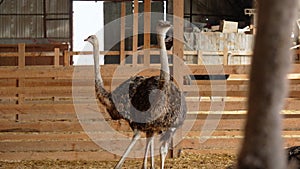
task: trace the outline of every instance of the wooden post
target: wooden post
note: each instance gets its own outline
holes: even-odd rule
[[[183,45],[184,39],[183,41],[184,17],[184,2],[183,0],[179,0],[173,3],[173,12],[174,14],[173,19],[173,23],[174,31],[173,29],[174,34],[173,43],[173,73],[174,78],[179,85],[179,86],[183,86],[183,76],[182,72],[183,68],[183,62],[181,62],[183,59],[184,53],[183,49]],[[173,150],[171,156],[174,157],[178,157],[178,152],[180,151],[180,147],[179,146],[175,146],[175,148],[172,144]],[[177,135],[182,138],[182,133],[178,129]],[[177,142],[175,141],[173,140],[173,142]],[[178,59],[174,58],[177,57]]]
[[[23,104],[25,99],[24,95],[23,90],[19,90],[19,88],[18,91],[17,98],[18,96],[17,104]],[[20,88],[20,87],[24,87],[24,78],[20,78],[18,79],[17,80],[17,87]]]
[[[126,27],[125,23],[126,9],[126,2],[121,2],[121,25],[120,42],[120,64],[123,65],[125,64],[125,25]]]
[[[70,56],[70,52],[66,50],[64,52],[64,66],[70,66],[70,61],[69,60]]]
[[[18,68],[21,69],[25,68],[25,45],[23,42],[22,44],[18,44]],[[24,94],[22,93],[18,93],[17,95],[18,99],[17,103],[19,104],[23,104],[24,102]],[[24,86],[24,78],[18,78],[17,81],[17,87],[21,87]],[[18,90],[19,92],[22,90]]]
[[[54,67],[59,67],[60,53],[60,49],[59,48],[55,48],[54,51]],[[58,98],[57,97],[53,97],[53,101],[58,101]],[[52,78],[55,79],[56,79],[56,77]]]
[[[184,19],[183,20],[184,14],[184,1],[182,0],[178,0],[180,1],[176,1],[176,3],[173,3],[173,9],[177,9],[175,10],[174,11],[173,26],[174,28],[173,33],[174,31],[173,50],[173,55],[174,57],[178,57],[179,59],[183,60],[184,52],[183,47],[184,43],[183,45],[184,40],[183,39]],[[179,85],[183,84],[183,77],[181,73],[180,75],[182,68],[182,62],[178,62],[178,60],[176,59],[174,59],[173,69],[174,75],[174,77]]]
[[[238,169],[252,168],[261,169],[287,169],[286,162],[287,158],[283,148],[282,129],[282,117],[280,113],[284,104],[284,100],[287,95],[288,87],[287,75],[290,70],[290,51],[291,43],[290,34],[295,17],[298,1],[264,0],[259,2],[257,35],[255,41],[254,52],[251,66],[249,92],[247,118],[245,128],[245,135],[240,153],[238,159]]]
[[[223,65],[228,65],[228,53],[229,55],[228,51],[228,47],[226,47],[228,46],[224,47],[223,56]]]
[[[59,48],[55,48],[54,51],[54,67],[59,67],[60,53],[60,49]]]
[[[25,66],[25,44],[23,43],[19,44],[18,45],[18,67],[20,68],[24,68]]]
[[[198,63],[197,64],[199,65],[203,65],[203,55],[201,50],[197,50],[197,55]]]
[[[144,65],[148,67],[149,65],[150,67],[150,41],[151,23],[151,0],[144,0],[144,51],[145,49],[144,56]]]
[[[133,29],[133,44],[132,49],[133,53],[132,58],[132,63],[134,67],[135,65],[136,67],[137,63],[138,58],[137,60],[138,54],[137,55],[138,39],[138,14],[139,4],[138,0],[134,0],[134,12]]]

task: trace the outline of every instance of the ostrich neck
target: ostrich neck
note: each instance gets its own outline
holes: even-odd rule
[[[165,82],[169,82],[170,80],[170,72],[169,68],[168,59],[167,51],[165,45],[164,35],[159,34],[158,36],[160,49],[160,59],[161,65],[160,76],[160,80],[164,80]]]
[[[101,75],[99,63],[99,44],[96,42],[93,46],[93,51],[94,63],[95,79],[96,83],[97,83],[102,86],[103,86],[103,81]]]
[[[111,93],[107,91],[104,87],[103,81],[101,75],[99,63],[99,45],[97,41],[96,41],[93,46],[94,65],[95,73],[95,89],[97,96],[97,97],[101,103],[102,104],[105,106],[109,114],[113,120],[118,120],[122,118],[122,117],[118,112],[116,109],[114,104],[110,98],[111,98]]]

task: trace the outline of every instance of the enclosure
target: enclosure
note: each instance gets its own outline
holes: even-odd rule
[[[100,146],[97,139],[104,140],[109,137],[113,138],[116,131],[124,136],[127,142],[133,134],[128,124],[124,121],[114,121],[105,113],[103,108],[97,101],[94,95],[94,82],[93,65],[72,65],[72,57],[76,55],[85,57],[93,52],[88,51],[72,51],[66,43],[38,44],[19,43],[15,44],[0,44],[0,49],[0,92],[0,162],[0,166],[13,168],[13,164],[7,163],[23,161],[17,165],[28,166],[33,160],[34,165],[51,167],[62,166],[76,167],[76,165],[86,167],[113,167],[120,156]],[[166,166],[170,168],[174,165],[189,167],[186,163],[195,164],[199,168],[203,163],[214,164],[205,168],[220,166],[224,167],[235,160],[235,155],[239,149],[242,138],[247,106],[248,78],[254,38],[254,34],[187,31],[182,28],[183,21],[175,17],[183,18],[183,0],[176,3],[170,3],[176,11],[174,11],[174,38],[172,49],[167,53],[175,58],[170,65],[175,81],[186,94],[188,113],[185,122],[188,126],[180,129],[174,138]],[[159,50],[151,47],[150,32],[138,36],[138,8],[134,9],[132,32],[132,49],[125,48],[125,26],[126,2],[120,2],[120,40],[118,50],[107,50],[99,52],[107,57],[119,56],[120,62],[116,64],[106,64],[101,67],[105,87],[111,91],[125,80],[134,75],[153,76],[159,74],[160,65],[150,58],[159,55]],[[286,99],[285,107],[282,113],[284,117],[282,135],[284,139],[284,146],[288,147],[299,144],[300,136],[298,123],[300,104],[300,80],[299,49],[293,49],[293,67],[288,77],[290,81],[289,95]],[[94,126],[107,123],[115,132],[99,132]],[[131,168],[141,165],[141,159],[130,158],[133,160],[124,164]],[[144,20],[150,22],[143,22],[144,29],[150,29],[151,15],[144,14]],[[144,12],[151,12],[151,0],[144,0]],[[185,84],[184,79],[187,75],[192,77],[192,85]],[[143,35],[143,49],[139,48],[138,39]],[[138,144],[136,154],[144,151],[142,144]],[[90,127],[96,131],[87,132],[86,127]],[[210,160],[216,157],[223,160]],[[110,144],[116,144],[111,138]],[[130,56],[130,62],[125,61]],[[135,0],[134,4],[139,2]]]

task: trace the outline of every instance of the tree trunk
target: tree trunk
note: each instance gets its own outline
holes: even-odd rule
[[[280,0],[260,0],[258,6],[258,24],[251,70],[250,77],[250,83],[247,119],[245,129],[245,136],[238,159],[238,169],[286,169],[286,159],[283,147],[283,141],[281,135],[281,122],[282,118],[280,112],[284,104],[284,99],[286,96],[288,87],[287,78],[287,74],[290,69],[290,60],[291,34],[292,26],[295,21],[295,17],[298,0],[290,0],[286,1]]]

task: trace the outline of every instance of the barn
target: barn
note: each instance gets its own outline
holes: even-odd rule
[[[226,168],[236,161],[236,155],[241,148],[246,117],[250,66],[252,58],[257,26],[256,1],[248,0],[175,0],[102,0],[0,0],[0,156],[0,168],[30,167],[37,166],[43,168],[90,168],[113,168],[131,141],[133,132],[125,120],[112,120],[95,95],[92,48],[83,40],[92,34],[96,34],[100,41],[101,72],[104,86],[108,91],[112,91],[125,81],[136,75],[150,77],[160,74],[160,54],[156,32],[156,25],[159,20],[169,20],[173,26],[166,36],[166,42],[170,71],[174,81],[185,95],[187,104],[187,114],[184,123],[176,132],[171,142],[165,168]],[[290,34],[292,43],[291,48],[292,54],[291,58],[293,66],[289,73],[289,92],[282,111],[284,148],[300,144],[300,128],[298,122],[300,115],[300,94],[299,83],[300,79],[299,50],[299,22],[296,18],[293,30]],[[143,160],[146,138],[143,134],[141,139],[137,142],[124,165],[127,168],[141,168]],[[159,157],[159,146],[155,146],[154,155]],[[160,141],[157,135],[154,142],[159,145]],[[77,16],[84,16],[82,21]],[[155,161],[159,166],[159,158]],[[188,84],[185,79],[190,79]]]

